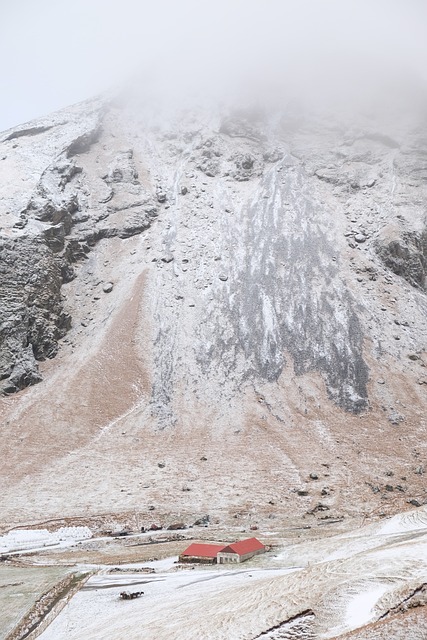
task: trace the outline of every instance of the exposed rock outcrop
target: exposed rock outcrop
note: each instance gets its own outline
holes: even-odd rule
[[[2,301],[2,316],[0,344],[0,388],[9,393],[40,381],[41,377],[38,371],[37,362],[55,356],[58,351],[58,340],[65,335],[71,324],[71,316],[64,310],[61,292],[61,286],[63,282],[63,261],[54,255],[41,236],[2,239],[0,245],[1,274],[0,287],[0,297]]]
[[[10,394],[42,380],[37,362],[54,357],[58,351],[58,341],[63,338],[71,326],[71,315],[65,310],[61,287],[76,276],[72,265],[86,258],[92,248],[102,239],[115,237],[128,238],[148,228],[158,212],[153,195],[142,188],[133,162],[131,150],[119,153],[109,165],[107,174],[101,177],[91,176],[76,162],[79,155],[88,153],[102,133],[101,117],[90,119],[88,129],[79,135],[43,170],[27,204],[19,213],[12,229],[20,232],[14,236],[8,232],[0,237],[1,266],[0,295],[2,302],[2,317],[0,347],[0,391]],[[46,133],[51,126],[35,126],[16,131],[6,136],[5,141]],[[93,201],[91,193],[102,193],[106,187],[109,196]]]
[[[420,233],[412,232],[403,232],[398,238],[391,240],[386,244],[379,244],[378,249],[378,253],[386,266],[395,274],[402,277],[413,286],[425,290],[426,288],[427,266],[427,228]]]

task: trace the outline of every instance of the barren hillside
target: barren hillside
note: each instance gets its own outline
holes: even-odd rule
[[[205,512],[222,522],[294,521],[304,518],[306,524],[393,513],[425,503],[427,364],[427,142],[424,122],[407,118],[395,126],[374,117],[352,122],[278,112],[270,114],[249,111],[184,113],[159,118],[119,101],[90,101],[0,135],[0,175],[1,327],[0,332],[2,525],[111,513],[139,513],[146,519],[192,518]]]

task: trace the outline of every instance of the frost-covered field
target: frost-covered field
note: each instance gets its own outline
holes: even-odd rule
[[[246,563],[231,570],[205,569],[169,571],[167,562],[157,569],[161,572],[152,575],[130,574],[99,574],[91,578],[41,636],[42,640],[76,640],[82,638],[120,640],[130,638],[137,640],[182,640],[208,638],[214,640],[253,640],[257,638],[333,638],[368,624],[397,611],[403,600],[410,602],[413,595],[427,579],[427,509],[423,508],[349,533],[291,546],[274,558],[267,554],[263,559],[263,565]],[[129,602],[120,601],[119,594],[125,588],[145,591],[143,598]]]

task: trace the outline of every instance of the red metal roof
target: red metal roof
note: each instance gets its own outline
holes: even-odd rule
[[[237,554],[241,556],[251,552],[266,548],[258,539],[254,538],[250,538],[232,544],[225,547],[221,551],[225,553],[233,553]]]
[[[185,556],[198,557],[211,558],[215,558],[218,552],[224,550],[224,545],[210,544],[197,543],[193,543],[180,555]]]

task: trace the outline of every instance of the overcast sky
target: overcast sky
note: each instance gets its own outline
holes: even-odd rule
[[[341,64],[338,72],[347,76],[384,65],[401,73],[421,76],[427,73],[426,0],[96,0],[0,0],[0,131],[92,96],[115,85],[136,77],[141,84],[157,81],[172,90],[191,81],[215,84],[221,77],[224,83],[254,82],[254,78],[278,77],[300,67],[308,83],[327,67]]]

